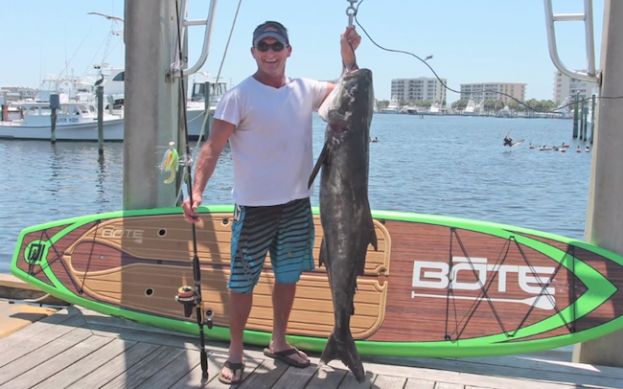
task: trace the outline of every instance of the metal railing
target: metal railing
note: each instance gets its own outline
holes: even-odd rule
[[[595,66],[595,57],[592,4],[592,0],[584,0],[584,13],[578,13],[554,14],[552,4],[552,0],[544,0],[548,45],[550,57],[556,68],[566,75],[572,78],[592,82],[598,82],[599,78]],[[555,22],[567,22],[570,21],[576,22],[579,21],[584,21],[585,38],[586,58],[587,62],[586,71],[574,70],[570,70],[561,60],[558,53],[555,26]]]

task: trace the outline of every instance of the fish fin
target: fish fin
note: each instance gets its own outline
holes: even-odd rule
[[[375,251],[378,251],[378,242],[376,234],[374,227],[374,225],[372,225],[370,232],[369,244],[370,244],[374,247]]]
[[[308,182],[308,189],[311,188],[315,178],[320,170],[320,169],[325,162],[325,161],[328,157],[328,142],[325,142],[322,150],[310,175]]]
[[[324,238],[323,238],[321,243],[319,255],[319,267],[322,266],[326,263],[326,259],[327,253],[326,244]]]
[[[320,358],[325,363],[327,363],[334,359],[340,359],[351,371],[359,383],[365,381],[365,372],[359,355],[353,340],[352,336],[349,335],[347,339],[343,340],[338,340],[334,333],[332,333]]]
[[[369,224],[369,229],[370,233],[369,240],[369,244],[370,244],[374,247],[375,251],[378,251],[378,240],[376,234],[374,222],[372,217],[370,213]]]
[[[366,247],[366,251],[367,251],[367,247],[368,245],[372,245],[375,251],[378,251],[378,240],[376,234],[374,223],[372,217],[370,217],[368,224],[369,234],[367,243]],[[361,262],[360,266],[358,270],[358,275],[363,275],[365,272],[365,255],[364,258]]]

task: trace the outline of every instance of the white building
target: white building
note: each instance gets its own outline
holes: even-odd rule
[[[501,101],[507,103],[515,99],[521,101],[525,101],[526,83],[512,83],[490,82],[485,83],[469,83],[460,85],[461,99],[468,100],[472,100],[477,103],[487,100]]]
[[[597,93],[597,83],[574,79],[564,74],[559,71],[556,71],[554,79],[554,100],[557,105],[560,105],[564,102],[572,101],[578,92],[580,97],[581,98],[589,98],[593,93]]]
[[[440,105],[444,105],[446,100],[446,89],[437,78],[432,78],[418,77],[420,78],[396,79],[392,79],[391,86],[391,92],[392,100],[396,100],[402,103],[418,101],[419,100],[427,100]],[[442,79],[444,83],[447,83],[446,79]]]

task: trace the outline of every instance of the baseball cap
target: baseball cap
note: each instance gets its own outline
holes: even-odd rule
[[[266,21],[255,28],[253,35],[253,46],[254,46],[263,39],[268,38],[273,38],[285,45],[289,45],[289,42],[287,30],[281,23],[274,21]]]

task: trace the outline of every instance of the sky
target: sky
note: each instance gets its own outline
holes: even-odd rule
[[[459,89],[461,83],[486,82],[510,82],[527,83],[526,99],[552,99],[555,68],[549,57],[545,24],[544,1],[537,0],[363,0],[358,10],[357,20],[375,42],[386,48],[411,52],[423,58],[432,54],[429,63],[451,88]],[[0,86],[38,87],[43,76],[63,73],[76,75],[93,74],[93,64],[104,62],[116,67],[123,67],[125,51],[122,36],[111,33],[123,29],[122,25],[88,13],[97,12],[124,18],[124,0],[5,0],[0,15],[0,36],[4,37],[0,70]],[[339,37],[348,23],[346,12],[349,2],[345,0],[242,0],[238,16],[224,62],[221,78],[230,84],[236,84],[254,72],[257,67],[250,53],[252,30],[266,20],[279,20],[288,28],[293,51],[287,65],[287,76],[328,80],[337,79],[340,74]],[[391,79],[396,78],[434,77],[429,69],[412,56],[381,50],[357,27],[363,39],[357,54],[358,65],[373,70],[376,99],[390,100]],[[201,72],[212,77],[217,75],[239,0],[220,0],[217,4],[209,57]],[[557,23],[557,45],[562,62],[570,69],[586,68],[586,62],[583,23],[579,22]],[[594,27],[597,68],[599,64],[604,0],[594,0]],[[189,34],[189,56],[191,62],[199,56],[204,32],[201,27],[191,27]],[[188,19],[203,19],[208,16],[209,0],[188,0]],[[553,0],[555,13],[582,12],[584,0]],[[452,102],[460,97],[449,91],[447,101]]]

